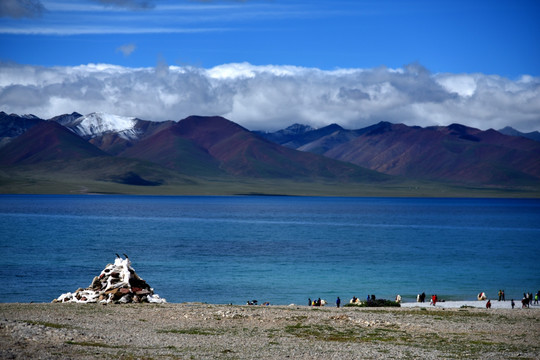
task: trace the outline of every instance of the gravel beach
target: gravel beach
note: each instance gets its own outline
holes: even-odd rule
[[[0,359],[94,359],[98,358],[149,359],[362,359],[370,358],[449,359],[463,358],[506,359],[511,358],[540,359],[540,344],[537,339],[540,328],[540,308],[516,309],[455,308],[429,307],[372,308],[285,306],[256,306],[216,305],[196,303],[164,304],[36,304],[2,303],[0,307]]]

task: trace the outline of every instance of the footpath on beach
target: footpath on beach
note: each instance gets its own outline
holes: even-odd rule
[[[414,307],[447,308],[449,309],[456,308],[472,307],[477,308],[486,308],[486,304],[488,300],[471,300],[469,301],[441,301],[437,302],[435,306],[431,305],[430,306],[430,302],[405,302],[401,303],[401,307],[414,308]],[[491,309],[512,309],[511,300],[502,301],[494,300],[496,301],[491,300]],[[522,309],[521,299],[517,300],[513,300],[515,304],[514,309]],[[540,304],[532,304],[526,309],[540,309]]]

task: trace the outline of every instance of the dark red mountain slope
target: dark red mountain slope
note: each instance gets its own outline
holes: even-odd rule
[[[128,157],[153,162],[187,175],[202,176],[213,176],[226,174],[219,168],[220,162],[212,157],[207,151],[191,141],[182,137],[179,133],[179,128],[178,124],[173,124],[154,134],[143,139],[122,151],[118,156]]]
[[[240,126],[222,117],[212,117],[190,116],[165,130],[143,140],[121,154],[122,155],[155,162],[168,167],[187,173],[185,169],[198,170],[196,166],[207,169],[212,165],[216,171],[220,170],[232,175],[259,178],[295,178],[299,177],[308,178],[321,178],[383,181],[389,177],[356,166],[313,154],[297,151],[280,146],[263,139]]]
[[[468,183],[506,185],[513,184],[528,184],[540,181],[540,144],[531,140],[503,135],[493,130],[483,131],[456,124],[445,127],[431,127],[427,128],[411,127],[401,124],[381,123],[362,130],[361,135],[346,143],[337,146],[327,151],[324,155],[389,174],[407,176],[407,177]]]
[[[34,126],[1,149],[0,154],[0,164],[5,165],[33,164],[45,161],[56,160],[74,160],[100,156],[107,156],[107,154],[65,128],[61,125],[55,122],[49,121],[43,121]]]
[[[219,117],[206,117],[192,116],[178,122],[179,134],[183,137],[189,139],[208,151],[212,156],[220,161],[221,167],[229,173],[238,176],[244,176],[260,178],[298,178],[296,177],[347,179],[380,181],[388,179],[380,174],[349,164],[332,160],[318,155],[302,152],[280,146],[263,139],[242,127],[226,119]]]

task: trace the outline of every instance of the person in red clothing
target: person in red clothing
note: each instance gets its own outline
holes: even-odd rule
[[[437,301],[437,295],[435,294],[433,295],[432,296],[431,305],[435,306]]]

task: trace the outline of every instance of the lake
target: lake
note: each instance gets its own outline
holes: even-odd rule
[[[441,300],[470,300],[483,290],[493,299],[500,288],[505,290],[507,298],[521,299],[524,291],[536,293],[540,288],[540,199],[366,198],[231,196],[174,196],[0,195],[0,278],[3,284],[2,302],[49,302],[63,293],[89,286],[94,276],[115,259],[115,253],[127,253],[136,272],[152,286],[157,294],[171,302],[199,302],[243,304],[248,300],[268,301],[272,304],[307,304],[307,299],[320,297],[332,303],[338,295],[345,302],[355,295],[363,300],[369,293],[381,298],[393,299],[399,293],[405,301],[413,301],[418,293],[437,294]]]

